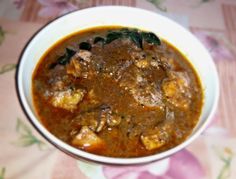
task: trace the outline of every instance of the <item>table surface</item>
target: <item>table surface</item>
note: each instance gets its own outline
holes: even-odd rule
[[[62,179],[93,178],[126,179],[130,178],[137,179],[152,179],[156,178],[167,179],[197,179],[204,178],[221,179],[236,178],[236,109],[236,23],[236,0],[230,0],[114,0],[5,0],[0,0],[0,102],[0,137],[0,179],[33,179]],[[23,47],[32,35],[34,33],[48,21],[67,12],[88,7],[97,6],[102,5],[122,5],[138,7],[146,9],[162,14],[171,18],[190,30],[207,48],[215,61],[219,73],[221,94],[217,111],[211,124],[203,134],[185,149],[164,160],[148,164],[137,166],[114,166],[93,164],[74,159],[61,152],[52,146],[40,136],[34,128],[30,125],[20,107],[15,90],[14,77],[16,64]]]

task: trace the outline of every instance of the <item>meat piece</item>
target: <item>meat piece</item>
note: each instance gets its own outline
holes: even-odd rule
[[[164,80],[162,84],[162,89],[164,94],[169,102],[175,106],[180,108],[187,109],[189,105],[190,101],[191,95],[189,88],[189,81],[188,77],[186,73],[178,72],[173,72],[169,74],[169,78]]]
[[[159,64],[160,65],[158,61],[156,60],[151,60],[150,64],[152,67],[159,68]]]
[[[121,87],[129,91],[130,93],[139,104],[149,107],[152,107],[163,108],[164,103],[162,101],[162,95],[161,90],[159,90],[157,89],[155,84],[153,83],[149,83],[145,75],[142,75],[142,72],[136,68],[137,69],[132,68],[134,69],[130,69],[128,72],[124,73],[119,83]]]
[[[91,77],[91,71],[89,71],[88,66],[89,62],[91,61],[92,53],[88,51],[84,50],[81,50],[75,54],[70,61],[71,62],[67,65],[66,66],[66,70],[67,74],[72,75],[75,77],[77,77],[88,78],[89,74]]]
[[[131,56],[132,58],[135,62],[135,64],[138,68],[143,69],[152,67],[157,68],[159,68],[161,62],[153,51],[147,50],[146,52],[140,51],[142,52],[131,52]]]
[[[167,58],[163,56],[160,58],[160,60],[164,68],[173,70],[177,70],[178,66],[177,62],[172,58]]]
[[[141,135],[140,139],[146,150],[153,150],[159,148],[163,146],[168,142],[169,138],[169,137],[168,133],[162,130],[160,130],[153,134]]]
[[[114,114],[110,115],[107,119],[107,125],[110,127],[114,127],[119,125],[122,119],[122,117],[121,116],[116,114]]]
[[[67,88],[68,84],[70,84],[71,81],[70,80],[68,76],[69,75],[63,74],[65,73],[61,73],[56,76],[54,76],[50,77],[50,78],[47,82],[51,89],[49,90],[56,91],[61,91]]]
[[[129,53],[131,56],[132,60],[137,60],[144,59],[146,57],[146,53],[143,51],[138,50],[140,51],[134,51],[132,48],[132,51],[131,49]]]
[[[80,125],[84,126],[88,126],[92,131],[96,131],[96,129],[98,125],[98,121],[96,120],[98,116],[97,111],[90,111],[88,112],[83,113],[85,112],[83,112],[79,114],[79,115],[74,118],[74,124],[77,125],[82,126]]]
[[[99,118],[98,124],[96,129],[96,133],[97,132],[103,131],[101,130],[105,127],[108,115],[111,115],[105,112],[101,112],[101,114]]]
[[[145,133],[143,133],[140,137],[142,143],[147,150],[151,150],[160,148],[161,147],[170,142],[170,140],[172,137],[175,130],[174,125],[175,127],[174,119],[172,118],[174,113],[173,114],[169,114],[172,113],[168,110],[170,109],[166,109],[167,115],[171,115],[163,121],[163,122],[154,127],[154,129],[150,130]]]
[[[175,113],[172,111],[171,111],[167,106],[165,111],[166,113],[165,117],[166,115],[166,120],[171,121],[173,121],[175,118]]]
[[[137,87],[131,90],[131,92],[134,98],[138,103],[148,107],[154,107],[163,108],[162,96],[160,92],[158,90],[151,86],[137,86]]]
[[[90,62],[91,61],[92,53],[90,51],[84,50],[80,50],[77,54],[77,56],[87,62]]]
[[[98,133],[105,129],[107,126],[112,127],[116,126],[120,124],[122,118],[120,115],[113,113],[110,107],[106,105],[103,105],[95,108],[89,109],[85,112],[80,112],[80,114],[74,118],[73,123],[75,125],[83,126],[87,126],[93,131],[97,133]]]
[[[141,59],[143,60],[137,60],[135,63],[135,65],[139,68],[148,68],[150,66],[150,62],[146,59]]]
[[[105,126],[106,125],[110,126],[108,127],[113,127],[119,125],[121,121],[122,117],[120,115],[113,113],[112,112],[111,108],[107,106],[101,111],[100,116],[98,126],[96,130],[96,132],[100,132]]]
[[[84,149],[89,151],[98,149],[103,147],[104,143],[102,139],[96,135],[93,131],[86,126],[83,126],[80,131],[74,138],[72,141],[72,144],[79,147],[80,148]]]
[[[50,100],[51,104],[55,107],[62,108],[71,111],[75,110],[77,108],[77,104],[82,100],[85,94],[85,90],[79,89],[75,90],[70,89],[62,91],[57,91],[53,92],[53,94]]]
[[[121,78],[119,82],[120,87],[124,88],[125,90],[129,90],[134,89],[137,85],[137,78],[134,74],[133,76],[132,73],[137,73],[137,74],[139,73],[133,70],[135,69],[130,69],[130,70],[123,73]]]
[[[123,74],[124,72],[125,74],[125,72],[133,63],[134,62],[130,60],[126,60],[128,61],[122,62],[116,66],[119,67],[113,71],[115,71],[114,75],[116,76],[114,76],[116,81],[119,81]]]
[[[99,102],[97,99],[97,97],[93,89],[89,91],[88,94],[89,103],[94,104],[98,104]]]
[[[64,89],[66,85],[65,84],[62,80],[57,80],[59,81],[56,81],[53,85],[52,89],[55,90],[63,90]]]
[[[80,77],[82,72],[81,65],[77,59],[73,57],[72,58],[70,62],[66,67],[67,74],[73,75],[75,77]]]

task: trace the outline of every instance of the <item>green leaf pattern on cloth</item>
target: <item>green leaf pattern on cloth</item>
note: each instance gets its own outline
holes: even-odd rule
[[[0,45],[1,45],[5,38],[5,33],[6,33],[3,29],[1,25],[0,26]]]
[[[13,143],[16,144],[17,146],[26,147],[34,145],[37,145],[40,150],[42,150],[46,144],[42,141],[37,138],[32,132],[30,128],[20,119],[18,117],[16,127],[16,131],[19,135],[19,137],[17,141]]]
[[[6,168],[4,167],[2,167],[0,171],[0,179],[4,179]]]
[[[233,159],[235,155],[231,149],[227,147],[225,147],[225,148],[221,150],[218,148],[214,147],[214,149],[216,154],[223,164],[222,168],[221,168],[217,177],[217,179],[226,179],[230,178],[231,172],[231,164]]]
[[[163,6],[163,2],[164,4],[165,0],[146,0],[149,2],[153,4],[154,6],[155,4],[155,7],[162,11],[166,12],[167,10],[167,8]]]
[[[0,67],[0,75],[13,70],[16,68],[16,64],[6,64]]]

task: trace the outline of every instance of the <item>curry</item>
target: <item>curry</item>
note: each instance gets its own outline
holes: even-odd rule
[[[203,102],[203,92],[199,78],[189,61],[174,47],[166,41],[160,38],[151,32],[142,31],[138,29],[110,26],[106,26],[87,29],[71,35],[58,42],[46,52],[39,62],[34,72],[32,80],[32,89],[34,105],[40,120],[49,131],[61,140],[79,149],[95,154],[112,157],[120,157],[124,158],[145,156],[161,152],[174,147],[181,143],[190,135],[200,116]]]

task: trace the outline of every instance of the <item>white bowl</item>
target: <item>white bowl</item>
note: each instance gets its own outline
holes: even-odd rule
[[[34,35],[25,48],[19,60],[19,63],[16,75],[16,86],[19,99],[22,107],[29,120],[40,133],[51,143],[66,153],[76,157],[103,163],[116,164],[138,164],[162,159],[175,153],[184,148],[200,135],[210,122],[216,109],[219,96],[219,83],[216,68],[210,55],[200,42],[188,31],[173,21],[167,18],[152,12],[135,8],[114,6],[107,6],[103,7],[97,7],[73,12],[57,19],[48,24]],[[59,40],[70,34],[90,27],[101,26],[104,25],[118,25],[138,28],[150,31],[155,33],[172,44],[180,50],[183,54],[187,56],[190,61],[195,68],[201,80],[204,90],[204,103],[201,115],[198,123],[189,137],[181,144],[173,148],[163,152],[149,156],[133,158],[118,158],[106,157],[93,154],[77,149],[63,142],[49,132],[42,124],[36,115],[32,100],[32,74],[39,60],[46,51]]]

